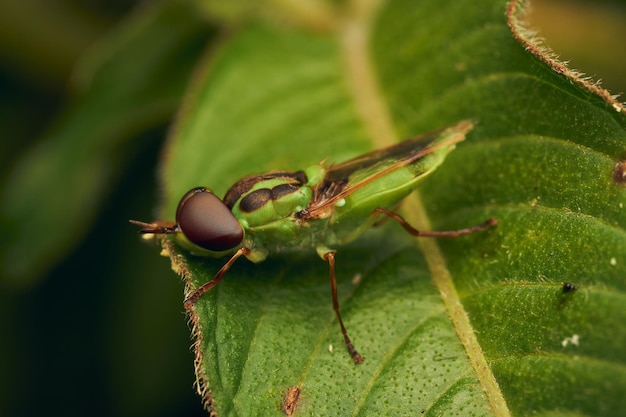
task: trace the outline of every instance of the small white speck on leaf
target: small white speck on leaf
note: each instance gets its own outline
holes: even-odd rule
[[[579,346],[580,337],[578,334],[574,334],[570,337],[567,337],[563,340],[561,342],[563,348],[567,347],[570,344],[575,346]]]
[[[333,346],[334,345],[330,344],[328,346],[328,350],[331,354],[333,351]]]
[[[610,264],[613,266],[615,266],[617,263],[617,261],[615,257],[612,257],[610,260]]]

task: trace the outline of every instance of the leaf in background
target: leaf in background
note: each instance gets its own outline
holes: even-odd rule
[[[6,237],[0,251],[3,279],[18,285],[28,285],[61,257],[81,238],[97,212],[111,183],[126,161],[131,148],[124,142],[150,127],[165,123],[178,105],[196,60],[210,39],[211,29],[206,23],[192,14],[193,10],[183,2],[164,2],[159,6],[143,7],[116,32],[101,42],[97,48],[81,62],[76,75],[77,90],[70,105],[44,139],[18,160],[2,185],[1,225]]]
[[[450,240],[410,239],[395,224],[386,224],[336,253],[341,311],[354,343],[367,360],[356,367],[348,356],[331,306],[327,265],[312,253],[275,256],[258,265],[239,260],[218,286],[201,298],[194,308],[199,389],[218,415],[280,415],[285,395],[299,387],[296,415],[619,415],[626,406],[626,340],[624,299],[626,262],[626,188],[616,181],[615,168],[626,148],[626,120],[618,103],[571,74],[527,40],[517,23],[519,3],[498,1],[424,1],[396,0],[372,9],[359,0],[346,7],[334,30],[319,32],[248,24],[223,43],[192,90],[169,146],[162,172],[165,194],[162,218],[172,221],[179,198],[193,186],[206,185],[221,196],[233,182],[245,175],[275,169],[300,169],[326,158],[335,163],[382,145],[469,118],[480,123],[403,207],[404,215],[419,227],[447,230],[475,224],[493,215],[500,221],[496,230]],[[169,245],[174,265],[194,288],[210,279],[225,261],[198,257]],[[571,282],[579,289],[564,294],[563,282]]]

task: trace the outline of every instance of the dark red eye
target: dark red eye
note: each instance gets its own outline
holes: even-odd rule
[[[178,226],[187,239],[198,246],[211,251],[225,251],[235,248],[242,242],[244,235],[243,229],[228,207],[210,191],[205,188],[193,188],[181,200],[178,207],[176,217]]]

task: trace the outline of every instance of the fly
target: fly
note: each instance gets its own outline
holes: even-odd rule
[[[148,223],[132,220],[131,223],[142,227],[141,234],[172,234],[180,245],[194,254],[202,256],[231,256],[213,278],[193,291],[184,302],[185,309],[191,309],[201,296],[218,284],[235,261],[242,256],[255,263],[262,262],[269,254],[315,249],[320,257],[328,263],[333,307],[348,351],[356,365],[364,360],[352,344],[340,314],[335,273],[335,248],[356,239],[370,227],[385,218],[391,218],[413,236],[438,237],[453,237],[470,234],[496,225],[497,221],[493,218],[473,227],[450,231],[421,231],[414,228],[392,209],[415,189],[418,183],[437,168],[473,126],[470,121],[462,121],[454,125],[433,131],[386,148],[373,151],[339,164],[327,165],[323,162],[300,171],[272,171],[264,174],[245,177],[233,185],[221,200],[205,187],[193,188],[183,196],[178,205],[175,222],[160,222]]]

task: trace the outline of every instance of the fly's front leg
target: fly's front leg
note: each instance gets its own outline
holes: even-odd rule
[[[339,308],[339,304],[337,294],[337,287],[335,273],[335,251],[329,250],[323,252],[318,249],[320,256],[329,263],[332,300],[334,310],[338,319],[347,349],[356,364],[362,363],[364,359],[354,347],[348,335],[341,316]]]
[[[217,285],[222,279],[224,275],[230,268],[235,261],[242,255],[249,254],[250,250],[244,247],[240,248],[216,274],[211,281],[209,281],[202,285],[190,294],[184,302],[184,307],[188,310],[195,304],[202,295]]]
[[[396,213],[383,208],[376,208],[373,212],[385,215],[399,223],[410,235],[417,237],[419,236],[424,237],[454,237],[471,234],[497,225],[497,221],[495,218],[491,218],[481,224],[471,227],[462,229],[447,231],[421,231],[414,228],[402,217]]]

